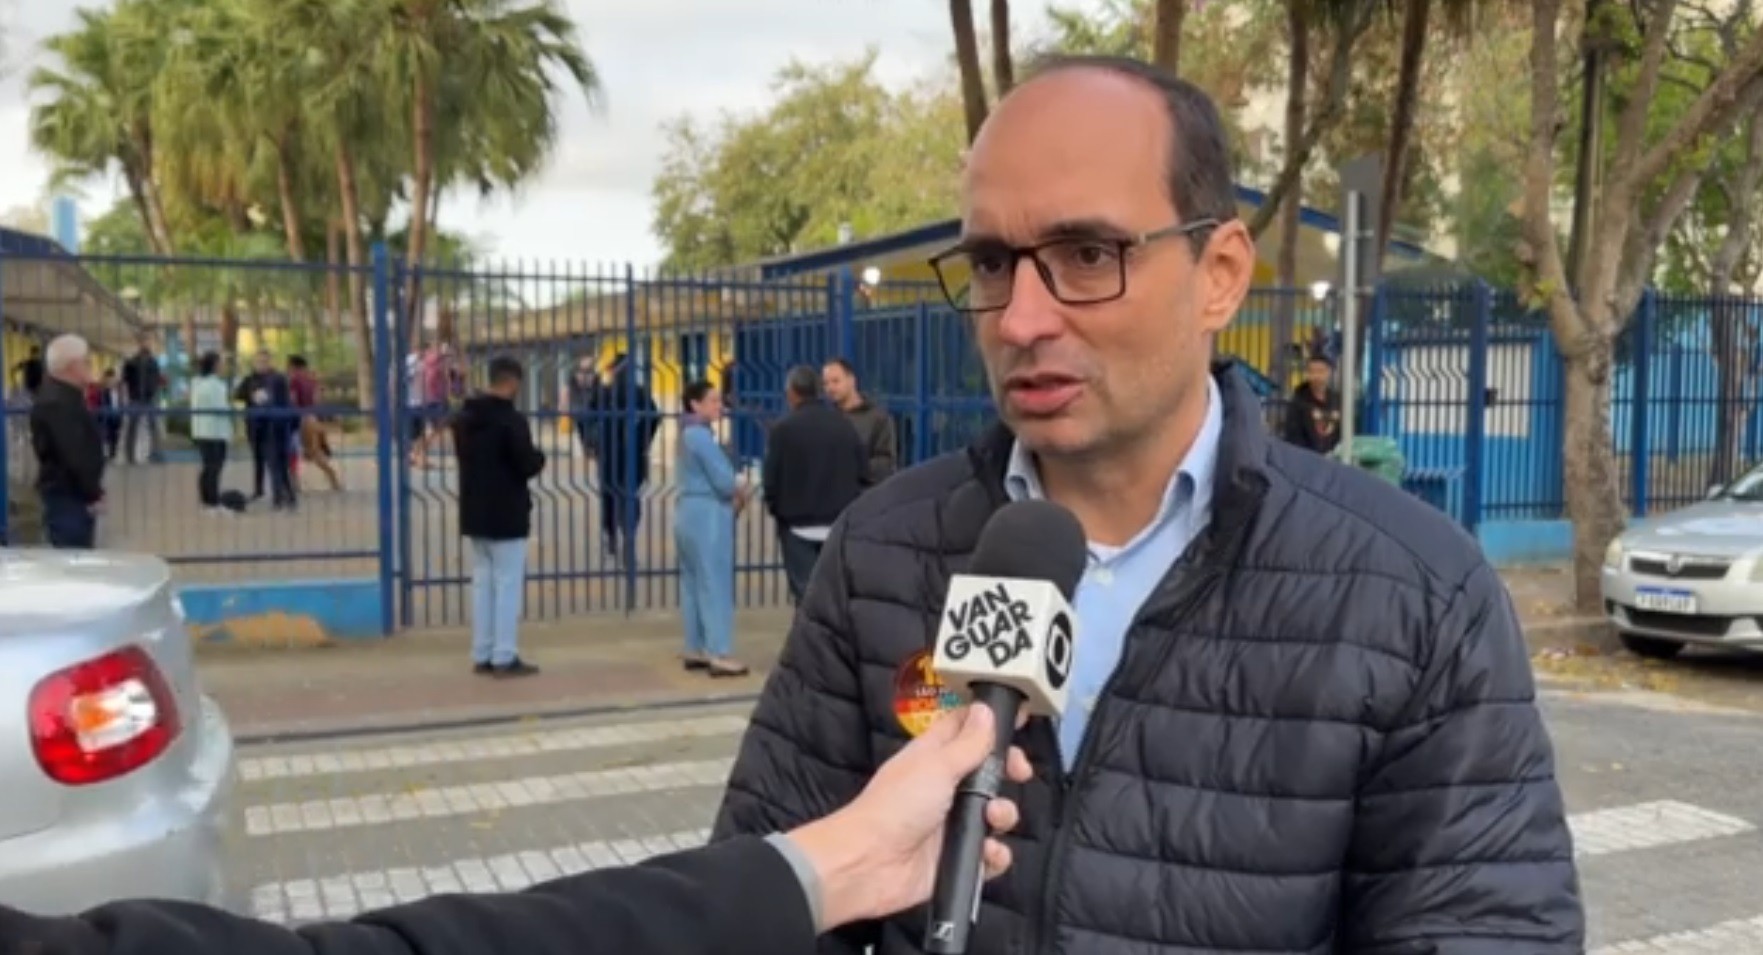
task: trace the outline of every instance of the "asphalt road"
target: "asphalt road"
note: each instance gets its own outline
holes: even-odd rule
[[[436,734],[253,748],[242,753],[244,807],[231,849],[238,894],[256,915],[288,923],[340,917],[437,892],[513,890],[562,874],[629,862],[703,841],[746,711],[722,707]],[[1763,955],[1763,833],[1763,787],[1756,786],[1755,754],[1763,751],[1763,716],[1693,711],[1636,693],[1552,694],[1545,700],[1569,803],[1591,921],[1593,953]]]

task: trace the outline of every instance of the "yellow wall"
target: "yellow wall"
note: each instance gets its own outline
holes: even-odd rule
[[[706,373],[710,381],[719,388],[726,388],[726,383],[721,380],[723,368],[732,356],[733,338],[729,332],[689,325],[651,333],[649,351],[649,390],[664,412],[677,410],[680,398],[686,384],[684,363],[679,340],[682,334],[702,333],[706,336]],[[629,347],[627,337],[621,334],[607,334],[600,338],[598,361],[601,372],[606,373],[619,352],[630,354],[635,350]],[[559,429],[567,434],[571,426],[567,416],[559,416]]]
[[[253,356],[258,350],[267,350],[274,355],[280,355],[279,347],[284,339],[283,329],[271,328],[263,329],[261,339],[256,329],[245,327],[238,329],[237,346],[237,355],[244,357]]]

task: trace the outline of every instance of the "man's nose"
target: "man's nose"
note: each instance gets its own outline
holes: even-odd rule
[[[1032,259],[1026,256],[1018,261],[1013,278],[1010,300],[999,317],[998,331],[1002,342],[1018,348],[1026,348],[1039,341],[1057,336],[1063,330],[1064,320],[1059,311],[1059,305]]]

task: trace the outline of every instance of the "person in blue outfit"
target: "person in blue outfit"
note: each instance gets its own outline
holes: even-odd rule
[[[722,395],[708,381],[694,381],[684,391],[677,460],[679,499],[673,527],[681,577],[681,603],[685,629],[684,666],[692,670],[707,670],[712,677],[744,676],[749,668],[732,657],[734,562],[734,520],[749,498],[749,491],[739,483],[730,455],[719,442],[712,427],[723,415]]]

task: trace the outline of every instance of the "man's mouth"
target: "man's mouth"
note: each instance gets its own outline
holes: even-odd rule
[[[1047,417],[1061,412],[1081,395],[1084,383],[1078,378],[1057,373],[1039,373],[1014,376],[1006,380],[1006,399],[1011,410],[1028,417]]]

